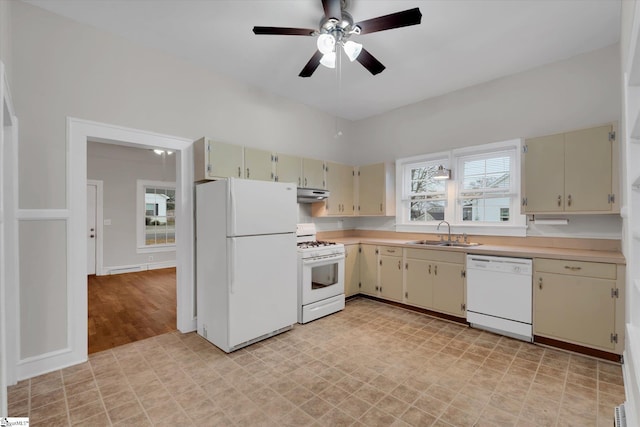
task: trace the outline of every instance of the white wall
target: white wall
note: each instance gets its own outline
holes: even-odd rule
[[[593,52],[427,100],[391,111],[385,114],[358,121],[353,125],[350,152],[352,163],[359,165],[486,143],[538,136],[572,130],[618,120],[620,116],[620,78],[619,47],[615,45]]]
[[[171,182],[176,182],[176,155],[160,156],[150,150],[93,142],[88,142],[87,147],[87,179],[103,180],[103,216],[105,220],[110,220],[111,224],[103,226],[103,270],[106,272],[119,267],[159,263],[176,262],[176,250],[167,252],[137,253],[137,229],[136,192],[138,179]],[[153,256],[153,260],[149,262],[149,256]]]
[[[11,5],[12,1],[8,0],[0,0],[0,60],[5,64],[5,74],[10,86],[12,81],[11,46]]]

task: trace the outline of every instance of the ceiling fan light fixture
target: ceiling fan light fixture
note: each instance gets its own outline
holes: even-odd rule
[[[319,35],[317,41],[317,47],[319,51],[325,55],[329,53],[334,51],[335,47],[336,41],[333,35],[326,33]]]
[[[333,50],[331,52],[324,54],[321,60],[320,59],[320,64],[321,64],[326,67],[331,69],[335,68],[336,60],[336,54]]]
[[[352,62],[356,59],[361,52],[362,50],[363,45],[352,41],[348,41],[343,44],[343,49],[349,60]]]

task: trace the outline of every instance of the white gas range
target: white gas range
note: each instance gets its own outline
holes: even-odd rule
[[[344,273],[345,251],[343,244],[316,240],[316,228],[314,223],[297,224],[298,272],[298,323],[306,323],[344,309],[345,304],[344,287]]]

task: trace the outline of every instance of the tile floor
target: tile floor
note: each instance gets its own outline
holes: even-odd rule
[[[369,300],[357,299],[349,302],[343,312],[303,325],[281,335],[227,355],[195,334],[170,333],[91,355],[86,363],[20,382],[9,390],[9,416],[30,416],[31,425],[63,426],[68,425],[105,426],[181,425],[208,426],[501,426],[612,426],[613,407],[624,401],[621,366],[555,350],[531,345]]]

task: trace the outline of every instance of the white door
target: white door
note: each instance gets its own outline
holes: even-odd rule
[[[295,237],[292,233],[278,235],[240,237],[227,239],[231,272],[230,276],[229,315],[229,346],[233,347],[285,327],[295,324],[297,320],[297,255]]]
[[[97,208],[97,186],[89,183],[87,186],[87,274],[89,275],[96,274],[96,228],[97,220],[96,222]]]
[[[284,233],[295,233],[298,213],[296,198],[297,198],[297,187],[292,183],[287,183],[247,180],[230,178],[228,182],[230,195],[229,206],[229,216],[227,232],[229,237]]]

